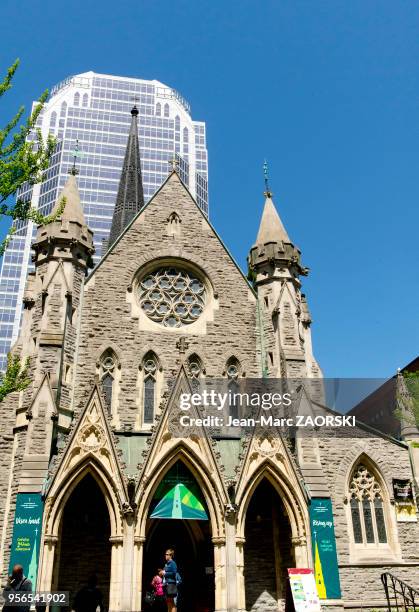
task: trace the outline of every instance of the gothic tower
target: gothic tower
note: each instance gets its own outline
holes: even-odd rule
[[[274,205],[271,193],[268,188],[265,193],[266,199],[255,245],[251,248],[248,260],[250,269],[259,298],[259,306],[263,313],[265,331],[266,353],[265,369],[274,377],[320,378],[323,374],[313,355],[310,330],[311,318],[305,296],[301,291],[300,277],[308,275],[308,269],[301,264],[301,253],[289,237]]]

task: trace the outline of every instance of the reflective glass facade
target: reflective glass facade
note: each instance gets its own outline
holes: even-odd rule
[[[160,82],[98,74],[87,72],[67,79],[54,87],[38,123],[44,135],[50,132],[56,136],[58,143],[44,182],[22,191],[19,196],[32,201],[32,205],[46,214],[50,212],[65,182],[73,162],[72,152],[78,139],[82,157],[77,160],[79,170],[78,185],[87,223],[93,232],[96,251],[95,261],[99,261],[109,233],[131,118],[130,110],[135,102],[139,110],[139,133],[145,202],[149,200],[170,172],[169,160],[177,157],[180,176],[195,197],[203,212],[208,216],[208,161],[206,145],[205,123],[192,120],[189,105],[178,92]],[[31,222],[19,223],[17,231],[3,257],[0,278],[0,369],[4,369],[7,353],[18,334],[22,309],[22,300],[27,273],[30,269],[30,247],[36,229]]]

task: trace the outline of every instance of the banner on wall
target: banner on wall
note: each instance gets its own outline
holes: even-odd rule
[[[37,575],[42,525],[43,503],[40,494],[22,493],[18,493],[17,496],[11,551],[9,573],[14,565],[18,564],[22,565],[24,573],[27,578],[31,580],[33,588],[35,591]]]
[[[317,591],[313,570],[308,568],[289,568],[288,573],[290,582],[290,586],[294,604],[295,612],[320,612],[321,610],[319,598]]]
[[[413,494],[412,484],[410,480],[397,479],[393,479],[393,489],[395,504],[396,517],[398,522],[417,522],[416,507]]]
[[[314,564],[314,574],[318,595],[320,599],[337,599],[341,598],[341,594],[334,525],[331,498],[312,498],[310,508],[310,519]]]

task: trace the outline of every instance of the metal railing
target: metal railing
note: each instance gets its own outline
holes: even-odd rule
[[[386,596],[388,608],[389,612],[397,611],[398,612],[419,612],[419,591],[411,587],[407,584],[390,573],[383,573],[381,576],[381,580],[383,584]]]

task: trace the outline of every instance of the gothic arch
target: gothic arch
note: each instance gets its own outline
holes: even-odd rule
[[[152,470],[153,476],[150,480],[146,480],[144,486],[139,488],[137,493],[138,513],[136,535],[144,538],[146,535],[146,523],[151,502],[159,484],[167,472],[180,460],[190,471],[196,480],[204,497],[209,512],[213,538],[218,537],[223,537],[224,524],[223,512],[224,502],[215,482],[213,482],[207,469],[200,459],[192,450],[187,448],[181,443],[159,460],[157,469]]]
[[[66,503],[77,486],[84,478],[89,473],[95,480],[102,492],[108,509],[111,528],[111,536],[121,536],[123,527],[121,517],[122,501],[117,491],[117,484],[111,479],[100,464],[93,455],[87,455],[83,461],[75,466],[70,473],[66,473],[64,479],[57,479],[48,493],[45,503],[44,520],[44,527],[43,532],[46,538],[51,537],[58,537],[61,520]]]
[[[349,547],[350,559],[354,561],[364,560],[368,556],[368,546],[374,546],[373,554],[377,555],[377,550],[382,558],[401,559],[401,551],[395,513],[392,507],[394,501],[391,482],[385,476],[385,461],[372,449],[359,451],[359,445],[355,445],[354,449],[346,456],[347,462],[342,461],[340,468],[344,473],[343,478],[339,484],[344,487],[342,498],[347,527],[349,531]],[[362,542],[355,543],[353,533],[353,519],[351,513],[351,504],[350,487],[353,475],[359,465],[364,465],[376,481],[379,487],[379,495],[381,499],[385,530],[385,537],[384,542],[375,535],[372,542],[368,540],[366,545],[364,537]],[[374,517],[374,522],[378,519]],[[371,511],[375,514],[375,510]]]
[[[386,475],[386,464],[383,455],[370,446],[367,440],[364,442],[358,442],[352,446],[346,453],[342,459],[336,471],[336,477],[334,483],[333,496],[340,505],[346,496],[347,487],[350,477],[355,465],[365,457],[365,462],[372,466],[382,482],[382,485],[388,495],[391,502],[392,498],[392,485],[391,481]]]
[[[96,361],[97,366],[100,362],[100,361],[104,356],[107,352],[112,352],[115,356],[117,360],[118,366],[119,368],[121,365],[120,356],[122,352],[119,346],[112,342],[108,342],[100,345],[100,346],[97,352],[98,357]]]
[[[266,459],[259,467],[246,484],[236,501],[239,507],[237,522],[237,534],[239,538],[244,538],[246,517],[249,504],[254,493],[261,481],[266,478],[280,496],[285,508],[290,523],[293,541],[298,542],[302,545],[306,545],[310,537],[307,505],[301,494],[296,489],[285,475],[277,470],[275,465],[270,459]]]

